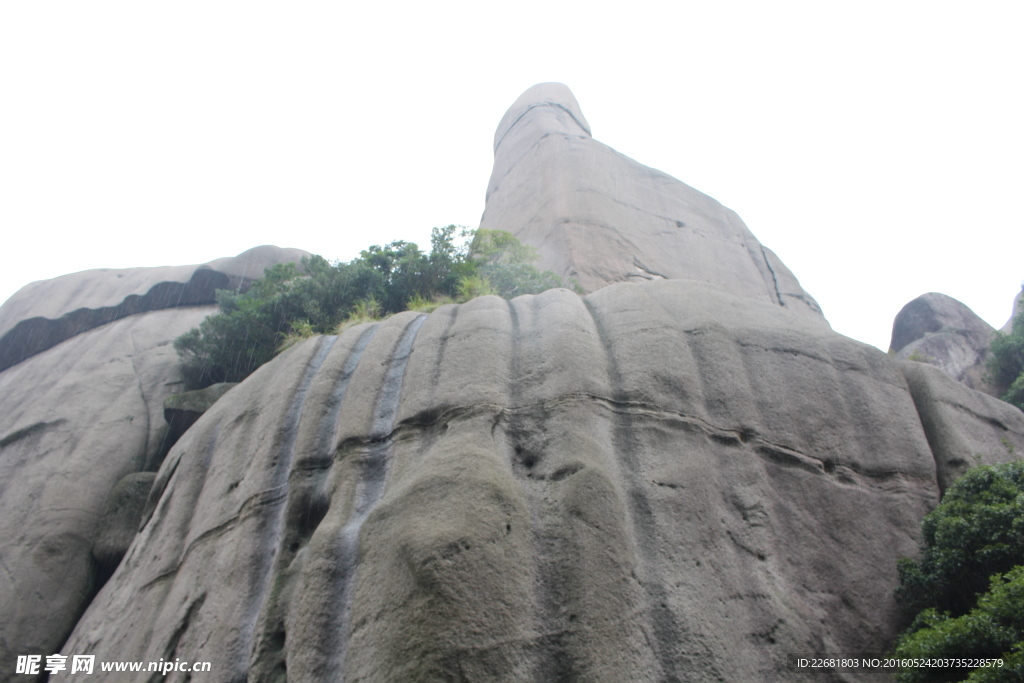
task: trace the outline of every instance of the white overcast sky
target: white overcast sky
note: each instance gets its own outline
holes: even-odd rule
[[[533,83],[559,80],[572,88],[598,140],[647,165],[662,170],[735,209],[758,238],[778,254],[821,305],[834,330],[887,350],[893,317],[906,302],[927,291],[940,291],[961,300],[996,328],[1004,325],[1024,275],[1024,2],[675,2],[656,3],[482,2],[463,3],[277,2],[48,2],[9,0],[0,8],[0,302],[31,281],[85,269],[200,263],[265,243],[299,248],[346,261],[370,244],[405,239],[427,246],[431,226],[478,225],[492,163],[492,132],[508,106]]]

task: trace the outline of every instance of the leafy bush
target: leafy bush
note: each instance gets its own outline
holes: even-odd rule
[[[537,251],[532,247],[522,244],[508,232],[480,229],[474,232],[470,246],[470,253],[481,278],[493,291],[484,293],[494,293],[506,298],[527,294],[537,294],[550,289],[563,286],[562,279],[550,271],[541,272],[530,264],[538,259]]]
[[[186,383],[192,389],[220,382],[239,382],[283,349],[307,336],[334,332],[343,324],[354,324],[414,308],[421,311],[449,302],[492,293],[509,297],[562,286],[561,279],[549,272],[542,273],[530,264],[538,257],[534,251],[503,231],[462,231],[463,244],[456,244],[456,225],[432,230],[430,254],[424,253],[415,244],[397,240],[385,246],[371,246],[350,262],[331,263],[319,255],[303,259],[301,267],[288,263],[271,267],[243,293],[226,290],[217,291],[220,313],[209,317],[173,343],[183,363]]]
[[[1024,531],[1024,460],[972,469],[947,490],[940,505],[922,521],[923,544],[921,561],[902,559],[899,565],[900,583],[896,596],[909,613],[918,615],[898,641],[895,653],[901,657],[931,657],[956,654],[980,657],[1002,657],[1008,660],[1002,670],[907,670],[897,678],[902,683],[922,681],[987,680],[1020,680],[1020,668],[1008,667],[1011,659],[1016,667],[1024,667]]]
[[[1004,400],[1024,410],[1024,309],[1014,318],[1009,335],[998,332],[990,347],[990,353],[987,363],[987,378]]]

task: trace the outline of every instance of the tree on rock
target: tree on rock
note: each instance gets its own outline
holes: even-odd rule
[[[997,331],[990,348],[990,354],[987,364],[989,382],[1002,394],[1002,399],[1024,410],[1024,308],[1013,319],[1011,333],[1005,334]]]
[[[538,258],[535,251],[504,231],[462,229],[463,244],[456,244],[456,225],[433,229],[430,253],[423,253],[415,243],[400,241],[371,246],[350,262],[330,262],[316,255],[303,259],[301,268],[292,263],[273,266],[244,293],[218,289],[219,314],[207,317],[200,326],[177,338],[173,344],[182,361],[186,384],[195,390],[218,382],[240,382],[286,347],[291,340],[314,334],[334,334],[340,325],[369,320],[410,309],[422,310],[487,294],[497,294],[506,298],[562,286],[562,280],[553,273],[540,271],[531,264]]]
[[[896,679],[902,683],[950,681],[1024,681],[1024,460],[972,469],[946,491],[942,503],[922,521],[923,548],[920,561],[905,559],[899,563],[900,583],[896,597],[915,618],[896,644],[895,655],[901,658],[975,657],[1003,659],[1003,667],[916,669],[904,670]]]

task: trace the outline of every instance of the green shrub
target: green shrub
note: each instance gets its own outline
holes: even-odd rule
[[[550,289],[565,286],[557,275],[550,271],[541,272],[531,264],[538,259],[537,251],[532,247],[522,244],[508,232],[480,229],[473,233],[470,245],[470,252],[479,273],[479,277],[486,281],[492,291],[484,293],[493,293],[506,298],[527,294],[537,294]]]
[[[931,608],[924,610],[916,619],[908,634],[902,637],[894,651],[896,658],[918,658],[923,659],[965,656],[975,658],[1003,659],[1003,667],[987,667],[975,669],[930,669],[926,667],[905,670],[896,678],[901,683],[930,683],[934,681],[995,681],[1018,682],[1024,679],[1024,566],[1019,566],[1004,574],[997,574],[992,577],[989,590],[979,597],[977,607],[962,616],[955,618]]]
[[[900,638],[895,651],[899,657],[920,657],[958,654],[976,657],[1004,657],[1024,666],[1021,650],[1024,645],[1024,558],[1024,460],[999,465],[978,467],[969,471],[946,491],[941,504],[922,521],[922,551],[920,561],[904,559],[899,562],[900,584],[896,596],[914,620]],[[1010,669],[1006,666],[1001,670],[907,670],[897,677],[901,683],[922,681],[991,680],[1022,680],[1017,673],[1002,679]]]
[[[283,349],[308,336],[335,332],[345,327],[413,308],[423,310],[443,303],[492,293],[508,297],[541,291],[563,284],[552,272],[542,273],[529,264],[538,257],[534,251],[503,231],[460,231],[464,243],[456,244],[456,225],[432,230],[430,254],[424,253],[413,243],[396,241],[384,246],[371,246],[350,262],[331,263],[319,255],[303,259],[301,266],[283,263],[269,269],[245,293],[223,290],[218,292],[219,314],[208,317],[198,326],[173,342],[183,363],[186,385],[197,389],[218,382],[239,382]]]

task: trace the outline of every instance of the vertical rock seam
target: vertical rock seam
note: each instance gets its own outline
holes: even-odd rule
[[[336,651],[338,671],[344,678],[349,630],[351,626],[352,589],[358,569],[360,529],[383,496],[394,446],[393,436],[405,371],[416,335],[427,316],[421,314],[407,325],[393,352],[377,398],[374,416],[368,443],[354,456],[359,458],[360,470],[349,519],[342,529],[338,542],[340,546],[339,556],[344,565],[342,569],[342,581],[337,596],[340,606],[338,617],[341,640]]]
[[[284,524],[289,492],[288,482],[295,453],[295,447],[306,398],[311,383],[338,337],[330,336],[319,338],[317,351],[308,364],[285,419],[285,429],[280,432],[272,461],[274,466],[270,488],[265,491],[266,498],[263,504],[268,507],[266,523],[269,527],[258,540],[251,592],[246,617],[239,626],[239,644],[236,651],[245,661],[233,661],[232,681],[242,682],[247,680],[251,653],[254,648],[259,615],[263,612],[274,575],[274,570],[282,549],[282,541],[285,535]]]
[[[647,596],[650,634],[646,635],[663,672],[660,680],[664,683],[678,683],[689,680],[687,654],[678,650],[684,642],[684,630],[668,605],[668,596],[662,578],[657,570],[657,530],[653,522],[653,512],[640,480],[640,467],[633,456],[630,445],[633,431],[633,420],[628,410],[617,410],[613,411],[614,453],[619,464],[622,480],[629,486],[627,506],[629,521],[634,528],[642,562],[640,569],[642,576],[634,577],[642,586]],[[613,393],[611,398],[614,405],[625,405],[630,401],[623,389],[624,384],[610,336],[591,300],[583,299],[607,356],[609,379]]]
[[[285,516],[288,522],[278,547],[272,585],[259,621],[259,635],[252,652],[249,676],[258,680],[287,679],[286,619],[289,596],[297,577],[292,568],[302,563],[296,560],[298,552],[305,547],[329,508],[329,498],[318,490],[323,478],[316,475],[327,471],[333,463],[338,420],[350,380],[364,352],[379,326],[374,323],[364,331],[348,355],[325,403],[324,412],[317,429],[314,458],[307,457],[302,466],[303,472],[297,472],[298,466],[292,470],[291,477],[299,481],[289,485]],[[312,482],[306,480],[307,471]]]

